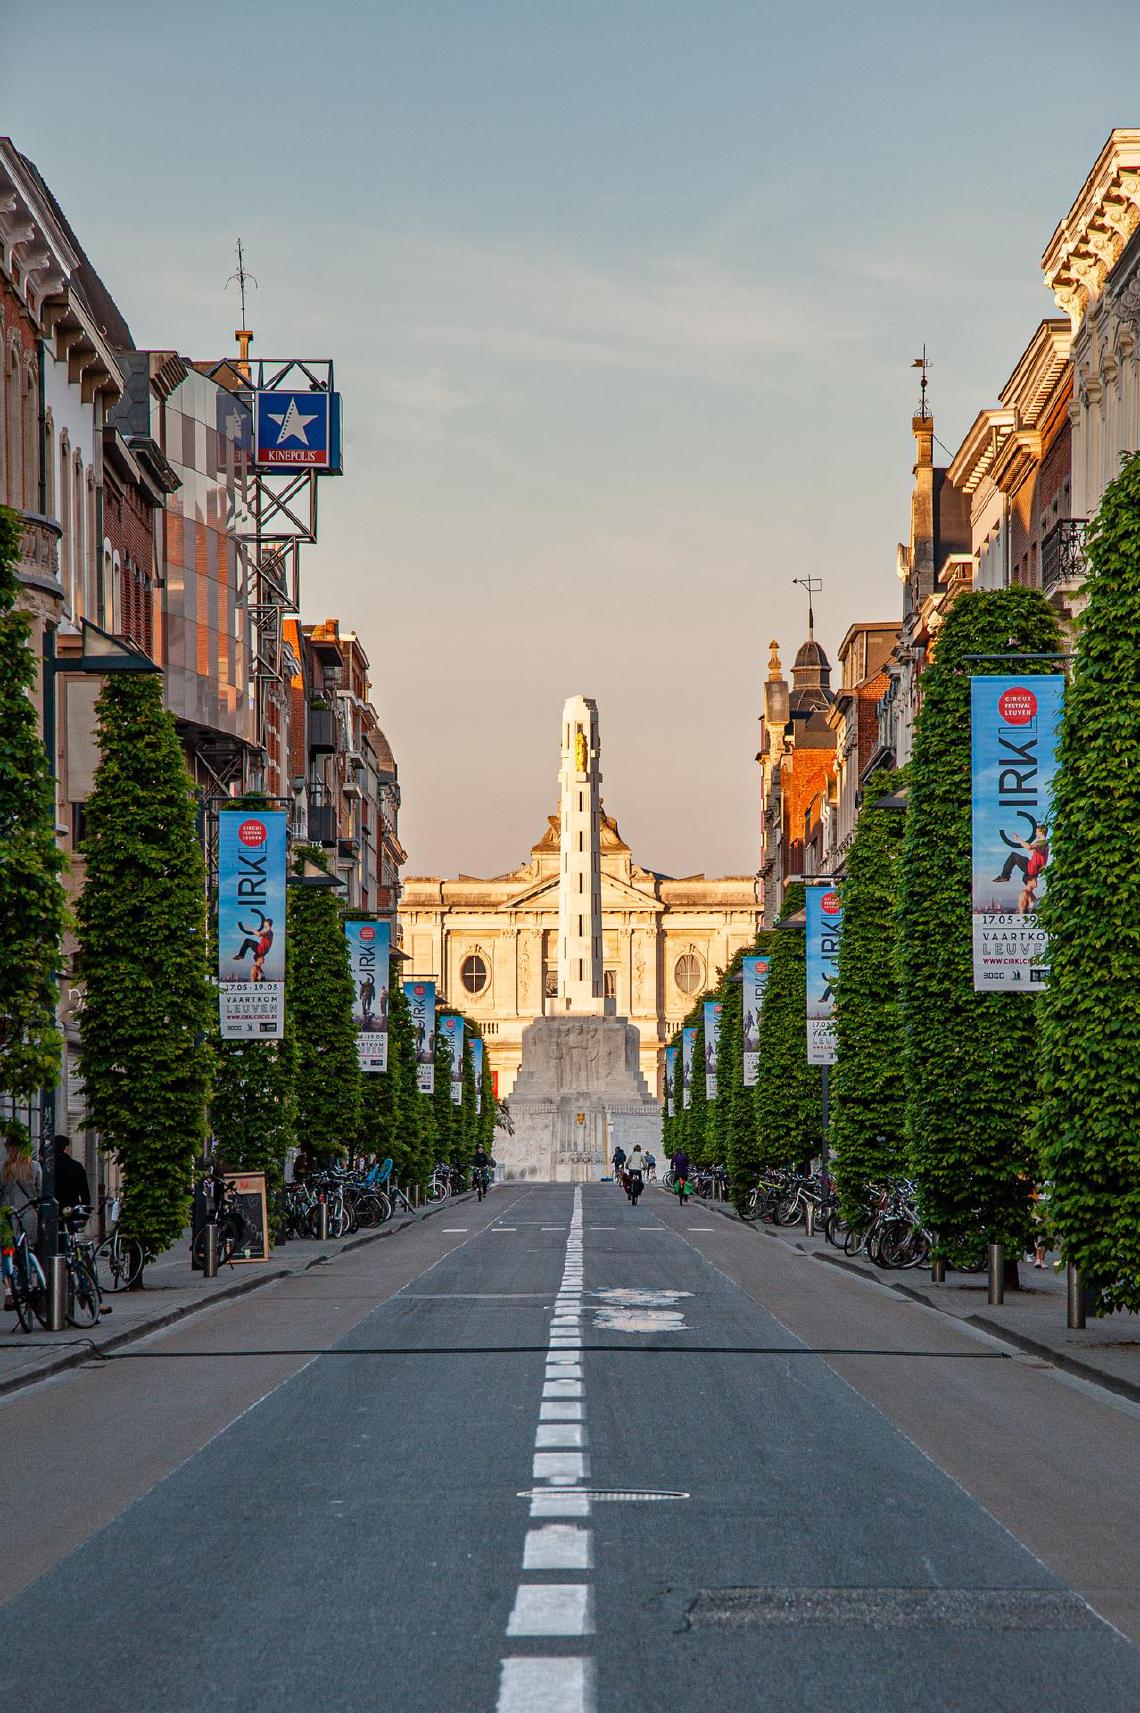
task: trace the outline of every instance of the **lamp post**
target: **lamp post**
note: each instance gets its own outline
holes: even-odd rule
[[[41,652],[43,737],[52,787],[52,811],[58,816],[57,787],[57,678],[62,675],[108,676],[118,673],[161,673],[161,668],[129,639],[116,637],[85,619],[81,621],[81,653],[60,657],[56,650],[56,625],[45,625]],[[55,1088],[45,1088],[41,1094],[41,1132],[42,1180],[38,1247],[47,1278],[48,1330],[64,1330],[66,1308],[66,1278],[59,1247],[59,1209],[55,1194]]]

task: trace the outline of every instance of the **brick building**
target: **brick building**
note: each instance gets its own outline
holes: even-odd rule
[[[828,718],[834,697],[830,687],[830,662],[809,627],[809,635],[796,654],[790,687],[783,675],[777,642],[772,642],[757,758],[761,771],[760,872],[763,884],[764,925],[771,926],[782,913],[785,886],[790,879],[824,872],[826,832],[835,766],[836,733]]]
[[[854,834],[864,780],[878,748],[878,705],[889,686],[888,663],[900,635],[897,622],[861,622],[850,626],[838,650],[840,685],[827,712],[827,722],[835,734],[836,744],[832,790],[828,806],[823,867],[828,874],[841,875]]]

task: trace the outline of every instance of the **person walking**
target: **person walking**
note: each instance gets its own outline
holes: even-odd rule
[[[55,1199],[61,1211],[65,1208],[85,1207],[91,1209],[92,1203],[88,1175],[84,1166],[70,1155],[71,1140],[67,1135],[57,1135],[54,1139],[55,1160],[54,1171]]]
[[[3,1162],[0,1166],[0,1208],[7,1208],[12,1238],[22,1231],[30,1244],[34,1244],[37,1227],[37,1203],[41,1193],[42,1179],[40,1165],[22,1150],[18,1141],[10,1138],[5,1141]],[[6,1256],[4,1262],[4,1308],[13,1308],[11,1286],[11,1259]]]
[[[688,1156],[683,1149],[678,1149],[672,1156],[671,1163],[674,1174],[674,1186],[677,1191],[680,1205],[683,1207],[690,1168]]]

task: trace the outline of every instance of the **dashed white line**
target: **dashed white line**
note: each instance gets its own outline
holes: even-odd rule
[[[517,1658],[503,1660],[497,1713],[588,1713],[595,1705],[593,1660],[582,1658],[550,1659]]]
[[[540,1422],[536,1430],[535,1446],[539,1449],[562,1448],[581,1448],[584,1444],[582,1423],[554,1422]]]
[[[586,1583],[570,1583],[528,1584],[519,1584],[507,1628],[508,1637],[582,1636],[592,1634],[594,1629],[592,1587]]]
[[[592,1531],[564,1523],[549,1523],[528,1532],[524,1548],[523,1571],[558,1571],[587,1570],[592,1568]]]

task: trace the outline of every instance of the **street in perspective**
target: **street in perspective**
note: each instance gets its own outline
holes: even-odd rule
[[[51,89],[31,15],[4,20],[0,72],[0,1415],[0,1689],[23,1713],[190,1713],[215,1702],[256,1713],[715,1713],[899,1709],[901,1713],[1123,1713],[1140,1707],[1140,1007],[1136,1006],[1140,689],[1140,134],[1127,58],[1101,49],[1131,15],[1105,0],[1054,35],[1017,5],[905,20],[890,8],[615,5],[328,5],[138,13],[108,0],[94,41],[76,0],[61,0]],[[997,231],[992,136],[1020,112],[1031,57],[1037,96],[1066,91],[1065,118],[1024,151]]]

